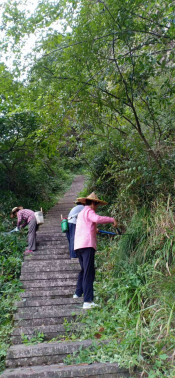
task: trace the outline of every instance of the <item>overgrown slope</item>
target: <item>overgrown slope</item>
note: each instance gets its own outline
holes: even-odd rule
[[[133,216],[125,233],[121,236],[116,236],[113,240],[107,237],[99,237],[98,249],[96,253],[96,266],[95,300],[99,303],[100,307],[90,311],[80,320],[86,324],[84,330],[78,335],[73,334],[72,337],[103,339],[111,339],[110,343],[91,350],[82,350],[72,359],[77,363],[98,361],[102,362],[106,361],[115,362],[130,368],[132,378],[136,368],[147,378],[173,377],[175,369],[174,363],[175,337],[175,298],[174,294],[175,276],[175,233],[174,229],[175,219],[172,209],[174,204],[168,201],[168,207],[160,203],[156,203],[150,211],[143,208]],[[66,360],[69,365],[72,361],[71,357]]]

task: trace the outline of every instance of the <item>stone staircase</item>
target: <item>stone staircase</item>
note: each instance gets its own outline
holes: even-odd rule
[[[15,329],[12,334],[12,345],[8,351],[6,362],[7,369],[1,375],[2,378],[22,378],[26,377],[37,378],[41,377],[48,378],[76,378],[80,377],[99,378],[122,378],[129,377],[129,373],[124,369],[120,369],[117,364],[102,364],[96,363],[90,365],[86,364],[66,366],[63,362],[65,357],[82,348],[86,348],[91,346],[92,342],[91,340],[73,342],[59,341],[60,337],[66,333],[64,325],[65,320],[72,321],[72,329],[75,327],[74,322],[75,317],[83,312],[82,307],[82,298],[73,299],[73,294],[75,290],[77,277],[80,267],[77,259],[70,260],[66,235],[61,232],[60,217],[62,213],[66,217],[69,211],[73,207],[73,203],[78,193],[83,187],[84,180],[83,176],[77,176],[72,184],[70,189],[58,203],[47,214],[44,225],[42,225],[37,233],[37,251],[30,256],[25,257],[22,267],[20,279],[23,285],[24,290],[21,294],[21,301],[17,303],[17,310],[14,316]],[[26,345],[22,343],[23,335],[27,336],[29,340],[39,332],[44,333],[45,342],[58,337],[58,341],[48,343],[44,342],[36,345]]]

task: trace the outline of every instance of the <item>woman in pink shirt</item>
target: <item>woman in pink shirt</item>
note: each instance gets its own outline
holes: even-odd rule
[[[76,252],[81,268],[78,278],[77,284],[76,291],[73,297],[76,298],[81,297],[84,293],[84,301],[83,308],[88,309],[97,306],[93,301],[93,283],[95,276],[94,259],[97,242],[96,240],[97,228],[97,224],[113,223],[113,227],[117,227],[117,221],[113,218],[104,216],[100,216],[96,214],[97,207],[100,205],[106,205],[107,203],[98,199],[94,192],[85,198],[78,198],[78,201],[86,205],[83,210],[79,214],[77,220],[76,227],[74,245],[74,249]]]

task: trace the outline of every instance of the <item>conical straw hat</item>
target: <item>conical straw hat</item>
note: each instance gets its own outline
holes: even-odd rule
[[[13,218],[14,214],[17,210],[20,210],[24,208],[21,206],[17,206],[19,207],[14,207],[11,212],[11,218]]]
[[[99,205],[107,205],[107,202],[100,200],[95,193],[96,192],[92,192],[89,196],[81,198],[77,198],[77,201],[82,203],[84,204],[86,203],[86,199],[92,200],[93,201],[99,203]]]

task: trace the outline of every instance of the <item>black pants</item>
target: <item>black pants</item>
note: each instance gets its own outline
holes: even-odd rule
[[[95,249],[90,247],[88,248],[84,248],[76,250],[77,256],[79,258],[79,262],[81,267],[81,270],[79,274],[77,283],[76,292],[77,296],[81,296],[84,292],[84,302],[89,302],[93,301],[93,284],[95,277],[94,259],[95,255]]]
[[[76,258],[77,256],[75,251],[74,250],[74,240],[75,234],[76,224],[75,224],[68,222],[68,225],[69,229],[66,233],[67,238],[69,243],[69,246],[70,258]]]

